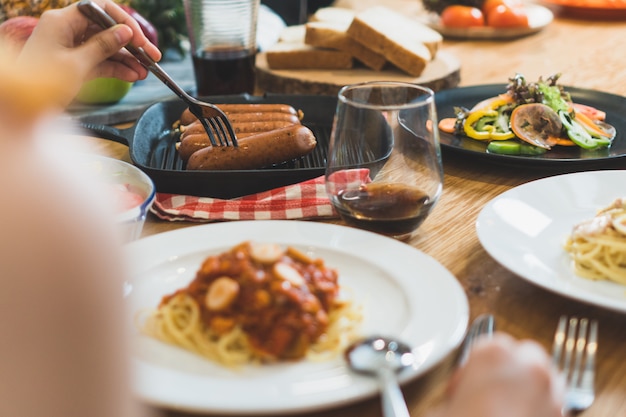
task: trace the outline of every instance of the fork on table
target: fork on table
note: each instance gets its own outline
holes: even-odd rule
[[[125,47],[138,61],[176,94],[180,98],[187,104],[191,113],[197,117],[202,124],[209,137],[212,146],[237,146],[237,140],[231,123],[224,112],[215,105],[201,101],[189,95],[141,48],[128,44]],[[114,26],[117,22],[98,5],[90,0],[81,0],[78,4],[78,8],[80,12],[104,29]]]
[[[555,332],[552,351],[553,362],[562,373],[566,381],[566,395],[563,413],[586,410],[592,404],[595,398],[594,380],[595,376],[595,359],[598,346],[598,321],[581,318],[561,316]]]

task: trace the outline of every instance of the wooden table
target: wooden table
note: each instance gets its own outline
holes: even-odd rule
[[[477,239],[475,222],[480,211],[488,201],[503,192],[528,181],[560,173],[546,170],[504,168],[500,166],[477,165],[471,160],[444,155],[445,182],[443,196],[433,212],[409,244],[435,258],[453,273],[465,289],[469,300],[472,318],[487,311],[495,315],[498,329],[520,338],[533,338],[549,349],[556,323],[562,313],[599,319],[600,331],[597,382],[597,399],[591,408],[582,414],[586,417],[626,416],[626,315],[598,308],[565,298],[537,287],[507,271],[485,252]],[[461,85],[502,83],[517,72],[523,73],[531,80],[561,71],[563,84],[593,89],[626,96],[626,25],[622,22],[598,22],[563,19],[557,17],[553,23],[536,35],[507,42],[489,41],[445,41],[444,49],[456,55],[462,63]],[[403,388],[412,416],[422,416],[441,400],[446,380],[451,370],[453,354],[441,365]],[[304,415],[331,417],[381,416],[378,397],[343,408]],[[149,218],[144,231],[144,236],[193,225],[186,223],[169,223]],[[127,149],[117,143],[99,143],[102,152],[127,159]],[[154,410],[165,417],[182,417],[186,414],[164,410]],[[626,168],[623,160],[597,168]]]

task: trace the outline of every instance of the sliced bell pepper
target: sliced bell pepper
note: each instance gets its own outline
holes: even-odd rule
[[[468,115],[463,126],[464,132],[468,137],[479,140],[505,140],[515,137],[514,133],[510,130],[506,132],[498,131],[495,125],[495,123],[500,114],[496,109],[484,109],[482,110],[474,111]]]

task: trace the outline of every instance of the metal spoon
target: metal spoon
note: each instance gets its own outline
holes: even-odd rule
[[[396,376],[401,369],[411,366],[416,360],[409,346],[401,342],[377,336],[357,342],[347,349],[345,356],[352,370],[361,373],[377,376],[380,386],[383,415],[387,417],[409,417],[410,415]]]

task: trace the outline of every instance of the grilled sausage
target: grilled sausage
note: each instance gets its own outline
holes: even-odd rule
[[[238,138],[246,136],[245,134],[252,133],[258,133],[277,129],[289,126],[295,124],[300,124],[300,122],[286,121],[258,120],[260,121],[254,121],[233,123],[233,130]],[[196,122],[181,128],[181,134],[180,139],[181,141],[190,136],[201,134],[207,136],[208,141],[208,136],[204,127],[198,120]]]
[[[257,112],[278,112],[297,115],[297,112],[292,106],[284,104],[252,103],[247,104],[216,104],[220,109],[226,113]]]
[[[292,106],[281,104],[218,104],[217,107],[219,108],[230,118],[231,115],[245,113],[277,113],[294,116],[301,120],[302,116],[302,113],[295,110]],[[180,122],[183,125],[187,125],[198,118],[190,112],[189,109],[185,109],[181,115]]]
[[[297,115],[277,112],[250,112],[246,113],[228,113],[227,117],[232,124],[251,122],[260,121],[285,121],[293,123],[300,123],[300,120]]]
[[[316,147],[316,140],[312,131],[303,125],[298,124],[284,128],[258,134],[240,139],[238,147],[206,147],[193,153],[187,162],[187,170],[233,170],[256,169],[291,160],[306,155]]]
[[[192,124],[190,129],[187,129],[181,134],[180,141],[177,145],[177,149],[181,158],[185,161],[196,151],[203,148],[211,145],[210,139],[203,126],[197,121],[196,126]],[[253,122],[234,124],[233,127],[239,144],[241,139],[261,133],[276,130],[294,125],[294,123],[282,121],[271,121],[267,122]]]

